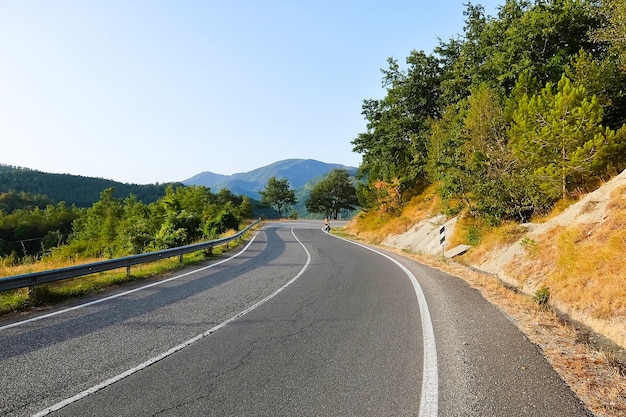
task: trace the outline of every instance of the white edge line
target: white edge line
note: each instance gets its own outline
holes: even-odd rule
[[[423,372],[419,416],[422,417],[436,417],[438,414],[438,380],[437,353],[433,327],[426,299],[419,283],[414,275],[408,268],[398,261],[390,256],[377,250],[357,242],[334,235],[331,236],[364,248],[380,255],[390,260],[403,270],[410,279],[413,285],[419,305],[422,327],[424,356],[423,359]]]
[[[197,269],[178,275],[130,290],[102,298],[96,300],[46,314],[6,325],[0,327],[0,331],[10,328],[52,317],[58,315],[90,306],[104,302],[155,286],[163,284],[207,269],[212,268],[237,257],[246,251],[256,238],[256,233],[241,251],[228,258],[222,260],[201,268]]]
[[[40,417],[45,416],[66,406],[78,401],[131,375],[185,348],[217,331],[233,321],[252,311],[275,296],[299,278],[309,266],[311,261],[311,255],[304,245],[296,236],[292,227],[291,233],[307,254],[307,261],[297,275],[281,287],[266,297],[251,306],[212,328],[182,343],[159,355],[149,359],[141,364],[122,373],[106,380],[71,397],[55,404],[33,415],[33,417]],[[252,242],[253,238],[245,248],[234,257],[245,251]]]

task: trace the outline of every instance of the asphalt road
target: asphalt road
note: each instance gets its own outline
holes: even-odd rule
[[[459,279],[397,255],[376,251],[323,233],[320,222],[267,223],[246,248],[232,258],[174,276],[150,286],[127,288],[100,298],[84,300],[73,309],[57,309],[24,318],[0,321],[0,415],[109,416],[456,416],[531,416],[570,417],[591,415],[547,363],[539,350],[499,311]]]

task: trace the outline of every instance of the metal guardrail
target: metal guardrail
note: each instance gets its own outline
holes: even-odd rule
[[[241,231],[234,235],[220,239],[184,246],[108,260],[52,270],[30,273],[26,274],[0,278],[0,291],[10,290],[58,281],[62,280],[126,267],[128,272],[131,266],[177,256],[181,256],[185,254],[201,250],[207,250],[220,245],[228,243],[239,238],[262,220],[260,218]]]

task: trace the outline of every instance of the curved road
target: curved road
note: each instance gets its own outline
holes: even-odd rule
[[[109,416],[429,416],[591,416],[533,345],[505,316],[461,280],[394,254],[385,253],[322,233],[320,222],[267,223],[242,251],[232,257],[151,284],[120,290],[75,306],[25,318],[0,321],[0,415]]]

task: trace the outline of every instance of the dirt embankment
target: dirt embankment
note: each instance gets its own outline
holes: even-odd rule
[[[495,276],[511,287],[531,296],[542,287],[552,288],[550,303],[557,310],[614,342],[626,350],[626,300],[621,297],[626,286],[626,276],[614,276],[623,272],[622,265],[626,264],[626,241],[617,234],[622,233],[620,218],[626,218],[626,170],[595,191],[589,194],[554,218],[542,223],[530,223],[522,225],[527,231],[514,242],[505,243],[491,249],[478,258],[464,255],[457,258],[460,263]],[[442,214],[417,223],[403,234],[389,236],[381,243],[386,246],[420,254],[441,255],[442,250],[439,244],[441,226],[445,224],[445,234],[453,236],[457,218],[446,219]],[[588,252],[583,254],[587,263],[593,265],[592,257],[604,257],[596,263],[608,264],[606,272],[599,269],[582,272],[565,259],[565,255],[550,245],[565,245],[557,241],[572,238],[574,246],[592,242],[588,246]],[[550,277],[566,275],[573,269],[570,274],[588,274],[583,277],[572,276],[570,280],[584,280],[582,292],[588,292],[585,297],[577,297],[576,302],[569,306],[568,297],[557,292],[563,285],[551,282]],[[600,315],[593,304],[601,301],[596,297],[601,292],[612,293],[616,299],[605,301],[615,308],[612,312],[603,311]],[[613,245],[610,253],[602,250],[609,245]],[[558,268],[562,270],[560,275],[555,272]],[[447,254],[454,248],[446,248]],[[599,289],[603,285],[611,288]]]

